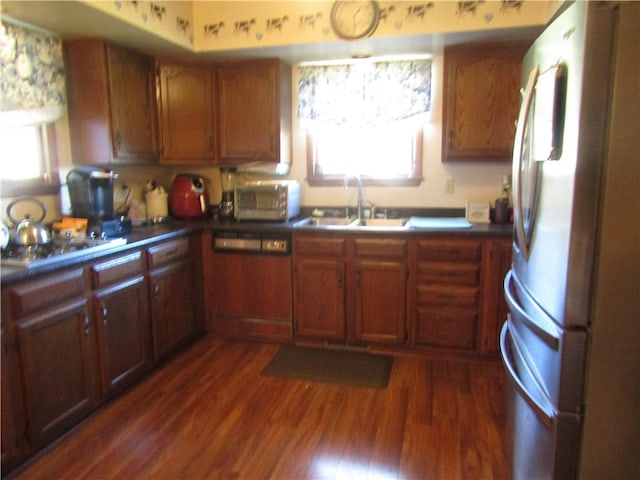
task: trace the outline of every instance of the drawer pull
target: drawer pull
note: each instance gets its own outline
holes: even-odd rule
[[[107,308],[103,303],[101,307],[101,312],[103,321],[103,325],[107,325],[108,317],[108,310]]]

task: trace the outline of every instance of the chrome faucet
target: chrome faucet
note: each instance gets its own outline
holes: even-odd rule
[[[344,182],[343,186],[345,190],[348,190],[349,184],[352,179],[356,180],[358,189],[357,206],[357,217],[360,222],[363,218],[363,212],[364,196],[363,191],[362,180],[359,175],[348,175],[344,177]]]

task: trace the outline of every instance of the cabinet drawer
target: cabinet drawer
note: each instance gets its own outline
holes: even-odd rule
[[[475,328],[477,321],[477,316],[474,312],[461,310],[419,309],[417,313],[417,344],[424,345],[469,349],[473,349],[475,344]]]
[[[418,242],[418,260],[431,260],[449,262],[479,262],[481,259],[481,243],[473,241],[442,241],[427,240]]]
[[[144,270],[144,258],[141,251],[137,251],[129,254],[114,258],[104,262],[94,265],[91,269],[92,282],[94,288],[99,288],[113,283],[123,279],[138,275]]]
[[[440,305],[470,307],[477,307],[479,298],[479,292],[477,288],[451,287],[429,286],[419,286],[417,290],[417,303],[421,305]]]
[[[83,296],[85,282],[82,268],[66,272],[52,275],[20,285],[11,288],[8,296],[13,316],[20,317],[38,311],[54,304],[59,304],[68,299]]]
[[[294,246],[296,253],[311,256],[344,256],[346,252],[346,238],[319,238],[303,237],[301,238],[296,238],[294,242]]]
[[[466,285],[478,285],[480,280],[480,264],[456,264],[432,262],[422,262],[418,264],[418,282],[425,283],[451,284]]]
[[[188,236],[170,241],[168,241],[156,246],[150,247],[147,252],[149,268],[154,268],[177,260],[188,255],[189,251],[189,241]]]
[[[394,258],[405,258],[406,250],[406,240],[386,238],[388,239],[368,239],[356,238],[354,241],[355,256],[377,257]]]

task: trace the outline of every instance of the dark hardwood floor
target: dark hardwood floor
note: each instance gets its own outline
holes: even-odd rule
[[[396,356],[388,388],[380,390],[266,377],[259,374],[279,347],[274,345],[224,340],[208,336],[98,412],[66,438],[13,476],[17,479],[351,479],[506,479],[510,477],[504,442],[503,366],[494,363],[435,360],[414,356]]]

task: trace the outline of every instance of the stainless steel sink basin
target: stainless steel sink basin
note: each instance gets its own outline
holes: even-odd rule
[[[407,223],[408,218],[388,219],[368,219],[346,218],[342,217],[338,218],[322,217],[309,217],[298,222],[293,226],[300,227],[337,228],[344,229],[403,229],[408,228]]]
[[[352,225],[356,227],[394,228],[406,228],[407,218],[378,218],[374,219],[362,219],[359,223],[357,220]]]
[[[310,227],[334,227],[338,226],[343,228],[348,226],[354,221],[354,217],[309,217],[295,223],[295,227]]]

